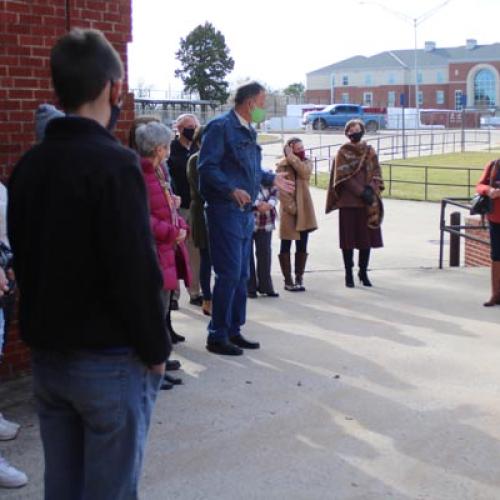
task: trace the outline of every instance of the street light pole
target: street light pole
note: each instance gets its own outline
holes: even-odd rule
[[[415,73],[414,78],[415,98],[416,120],[416,127],[419,128],[420,120],[419,111],[420,113],[420,106],[418,100],[419,89],[418,76],[418,57],[417,34],[417,30],[418,26],[428,19],[438,11],[448,4],[452,0],[446,0],[428,11],[417,17],[413,18],[402,12],[388,7],[380,2],[374,1],[363,1],[365,0],[357,2],[361,5],[375,5],[406,21],[412,23],[414,31],[414,71]]]
[[[418,70],[418,56],[417,33],[417,28],[418,26],[416,17],[413,19],[414,31],[414,61],[415,83],[415,127],[419,129],[420,123],[420,112],[419,93]]]

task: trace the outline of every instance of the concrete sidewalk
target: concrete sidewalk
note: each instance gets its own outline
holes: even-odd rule
[[[374,252],[371,276],[375,287],[346,289],[337,242],[337,216],[319,217],[321,229],[311,236],[310,265],[306,278],[307,293],[284,293],[275,265],[275,284],[282,296],[278,299],[261,298],[250,301],[246,335],[261,342],[263,349],[232,360],[208,354],[204,348],[206,320],[198,309],[183,303],[174,318],[175,327],[189,339],[176,349],[175,357],[183,361],[185,385],[159,396],[152,424],[141,488],[143,499],[211,499],[376,500],[380,499],[493,500],[500,499],[500,448],[499,331],[500,308],[486,309],[480,306],[488,291],[487,269],[437,269],[437,204],[388,201],[384,234],[387,248]],[[30,485],[18,491],[1,490],[1,499],[40,499],[42,494],[42,455],[27,379],[0,387],[0,407],[6,416],[24,424],[18,440],[0,444],[0,452],[30,475]],[[323,193],[315,192],[319,216]]]

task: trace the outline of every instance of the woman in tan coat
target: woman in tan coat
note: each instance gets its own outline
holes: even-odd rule
[[[312,173],[312,162],[305,155],[305,149],[302,141],[298,138],[292,138],[287,141],[284,151],[284,156],[277,164],[277,172],[285,172],[289,180],[295,181],[295,192],[291,194],[280,192],[280,231],[281,245],[279,257],[281,269],[285,280],[285,291],[306,291],[303,282],[303,276],[308,255],[307,251],[308,235],[317,228],[317,224],[312,200],[309,188],[309,180]],[[290,256],[292,240],[295,240],[295,282],[293,282]]]

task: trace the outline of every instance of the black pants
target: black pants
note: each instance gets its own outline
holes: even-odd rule
[[[253,234],[252,249],[250,255],[250,275],[248,283],[248,292],[253,293],[258,291],[261,293],[270,293],[274,291],[271,276],[271,260],[272,252],[271,247],[272,231],[258,230]],[[255,266],[255,257],[257,262]]]
[[[284,240],[286,239],[281,240],[280,254],[286,254],[291,252],[291,247],[292,241],[295,241],[296,252],[300,252],[307,253],[307,248],[309,231],[300,231],[300,240]]]
[[[490,239],[490,243],[491,261],[500,261],[500,223],[495,223],[490,221],[489,224]]]

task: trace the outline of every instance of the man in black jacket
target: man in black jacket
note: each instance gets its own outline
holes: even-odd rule
[[[197,147],[193,142],[193,138],[195,131],[200,125],[198,118],[192,114],[182,114],[177,119],[175,124],[178,134],[171,144],[171,151],[168,163],[170,173],[172,181],[172,186],[175,194],[181,197],[181,204],[179,211],[182,217],[191,225],[190,214],[191,195],[189,182],[187,176],[187,166],[190,156],[197,152]],[[189,235],[186,241],[189,254],[190,265],[192,270],[192,281],[188,291],[190,296],[190,304],[200,306],[202,305],[202,296],[200,290],[200,256],[199,249],[195,247],[192,237]],[[174,300],[178,299],[180,293],[180,289],[175,295]]]
[[[110,132],[118,117],[123,71],[119,55],[99,31],[74,30],[58,41],[52,50],[50,63],[55,91],[67,116],[54,119],[48,124],[43,142],[28,151],[16,166],[9,184],[8,224],[10,241],[15,255],[14,267],[20,291],[20,326],[22,338],[33,348],[34,387],[45,457],[45,497],[52,499],[136,499],[144,445],[152,409],[164,371],[164,363],[170,350],[165,330],[161,297],[162,282],[150,229],[146,192],[136,154],[120,145]]]

